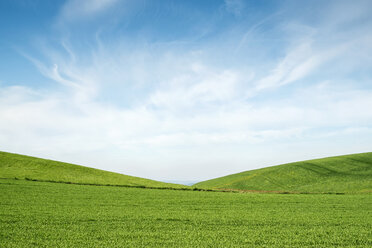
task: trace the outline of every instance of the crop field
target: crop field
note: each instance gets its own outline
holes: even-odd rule
[[[130,188],[107,186],[92,186],[5,179],[0,179],[0,247],[341,247],[372,247],[372,194],[261,194],[209,192]]]

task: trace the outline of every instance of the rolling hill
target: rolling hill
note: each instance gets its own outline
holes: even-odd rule
[[[176,184],[165,183],[157,181],[136,177],[101,170],[77,165],[50,160],[27,156],[4,152],[0,152],[0,178],[17,179],[23,179],[39,181],[46,181],[68,183],[102,185],[114,185],[140,187],[169,188],[188,188],[188,186]]]
[[[372,152],[332,157],[291,163],[238,173],[197,183],[193,185],[194,187],[216,189],[230,189],[260,191],[277,191],[300,192],[323,193],[353,193],[372,192]]]

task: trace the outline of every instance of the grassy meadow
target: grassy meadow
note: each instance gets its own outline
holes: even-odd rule
[[[130,186],[134,187],[177,188],[188,188],[188,186],[176,184],[166,183],[138,177],[130,176],[112,172],[66,163],[45,159],[10,153],[0,151],[0,178],[11,178],[32,180],[39,181],[46,181],[81,184],[106,185]]]
[[[196,187],[218,189],[234,189],[245,190],[268,191],[304,192],[317,193],[361,193],[372,192],[372,152],[368,153],[364,153],[340,156],[304,161],[286,164],[248,171],[222,177],[198,183],[194,185]]]
[[[256,194],[168,190],[79,185],[4,179],[0,181],[0,247],[341,247],[372,247],[372,198],[370,194],[333,195],[329,194]]]
[[[208,191],[212,188],[226,188],[206,185],[214,180],[199,184],[206,190],[174,184],[170,184],[49,160],[8,153],[0,152],[0,247],[372,247],[372,195],[369,191],[371,183],[370,170],[371,154],[362,154],[279,166],[225,177],[223,183],[228,182],[233,177],[238,178],[232,186],[241,185],[255,185],[256,189],[278,189],[268,187],[273,184],[272,178],[281,183],[286,182],[286,186],[279,189],[303,190],[325,192],[329,191],[333,194],[300,194],[248,193],[244,191],[224,192]],[[311,184],[305,182],[314,181],[316,175],[320,176],[318,182]],[[252,173],[248,179],[246,173]],[[333,192],[344,192],[337,195]],[[297,185],[291,188],[287,185]]]

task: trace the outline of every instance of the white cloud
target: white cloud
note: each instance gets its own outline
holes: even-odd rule
[[[205,68],[195,68],[192,66],[191,71],[186,75],[180,75],[173,79],[169,84],[170,88],[166,89],[160,89],[150,95],[150,104],[153,104],[158,107],[164,107],[170,109],[188,107],[196,107],[204,104],[228,101],[235,97],[237,93],[236,88],[238,81],[238,76],[235,72],[227,70],[223,71],[209,71]]]
[[[35,91],[24,87],[16,87],[2,88],[0,92],[0,115],[2,120],[0,124],[0,146],[12,151],[63,160],[141,176],[149,176],[156,179],[164,179],[164,173],[171,173],[168,178],[194,178],[194,169],[202,164],[206,166],[200,173],[200,178],[208,178],[207,165],[218,158],[225,163],[237,156],[239,168],[244,169],[245,153],[250,154],[272,149],[298,140],[330,138],[345,135],[363,135],[372,121],[372,114],[368,111],[372,103],[372,92],[365,92],[345,90],[336,92],[332,86],[324,87],[312,87],[296,92],[290,99],[277,100],[274,105],[270,103],[257,104],[241,101],[237,103],[229,99],[223,106],[217,105],[208,106],[207,111],[203,110],[203,106],[192,108],[192,112],[184,112],[184,105],[161,105],[160,109],[142,103],[136,107],[127,109],[105,104],[92,98],[82,104],[74,102],[74,96],[68,93],[46,92]],[[182,168],[182,175],[171,167],[177,160],[182,161],[193,160],[193,165],[187,170]],[[348,131],[343,132],[317,132],[317,128],[346,126]],[[224,172],[233,172],[228,168],[218,170],[221,176]],[[203,152],[211,155],[210,160],[202,156]],[[270,154],[280,157],[278,153],[266,151]],[[252,150],[252,146],[262,147],[258,150]],[[158,171],[152,171],[151,166],[157,167]],[[100,158],[91,154],[100,153]],[[230,151],[234,146],[237,151]],[[360,130],[353,133],[349,130]],[[212,73],[211,78],[216,78]]]
[[[309,28],[306,32],[298,33],[297,28],[303,29],[304,25],[292,25],[288,32],[295,33],[280,49],[286,50],[284,55],[251,62],[239,54],[228,54],[232,49],[222,41],[218,41],[193,47],[171,48],[167,45],[129,44],[121,37],[116,43],[108,45],[103,41],[91,44],[91,49],[85,54],[74,48],[73,38],[62,40],[60,50],[43,47],[45,60],[28,57],[42,74],[54,84],[44,90],[23,86],[0,86],[0,147],[5,150],[61,160],[156,179],[203,179],[281,162],[345,152],[359,152],[370,147],[372,116],[372,92],[370,86],[371,79],[368,75],[360,81],[349,78],[344,69],[346,62],[351,73],[371,59],[370,32],[365,26],[353,31],[362,35],[341,34],[331,25],[326,27],[328,35],[336,37],[335,41],[325,43],[322,37],[325,31],[320,27]],[[65,21],[97,15],[115,5],[115,1],[68,1],[61,14]],[[247,32],[237,35],[239,53],[250,48]],[[231,1],[226,1],[234,14],[239,15],[242,6]],[[299,88],[294,87],[284,92],[285,87],[302,80],[306,82]],[[355,51],[363,51],[364,56],[356,55]],[[220,53],[223,61],[215,61]]]
[[[81,20],[85,18],[89,18],[95,15],[99,14],[112,7],[119,1],[117,0],[68,0],[63,6],[59,17],[62,22],[66,21],[70,21]]]
[[[240,16],[242,11],[243,10],[245,6],[243,1],[241,0],[225,0],[225,6],[227,11],[235,15],[236,16]]]
[[[261,79],[256,83],[256,90],[262,90],[271,88],[275,88],[295,82],[304,78],[312,73],[322,65],[328,62],[336,57],[341,55],[346,49],[344,44],[338,44],[333,47],[327,47],[325,50],[314,48],[311,41],[306,42],[302,43],[289,51],[286,55],[268,75]]]

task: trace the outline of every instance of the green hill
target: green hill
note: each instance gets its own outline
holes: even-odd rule
[[[4,152],[0,152],[0,178],[23,179],[41,181],[48,181],[68,183],[104,185],[114,185],[127,186],[144,187],[167,188],[188,188],[188,186],[167,183],[136,177],[101,170],[77,165],[44,159],[27,156]]]
[[[311,160],[292,163],[243,172],[201,182],[192,186],[200,188],[223,189],[254,190],[252,191],[275,191],[304,192],[341,193],[372,192],[372,152],[366,153],[348,155]]]

